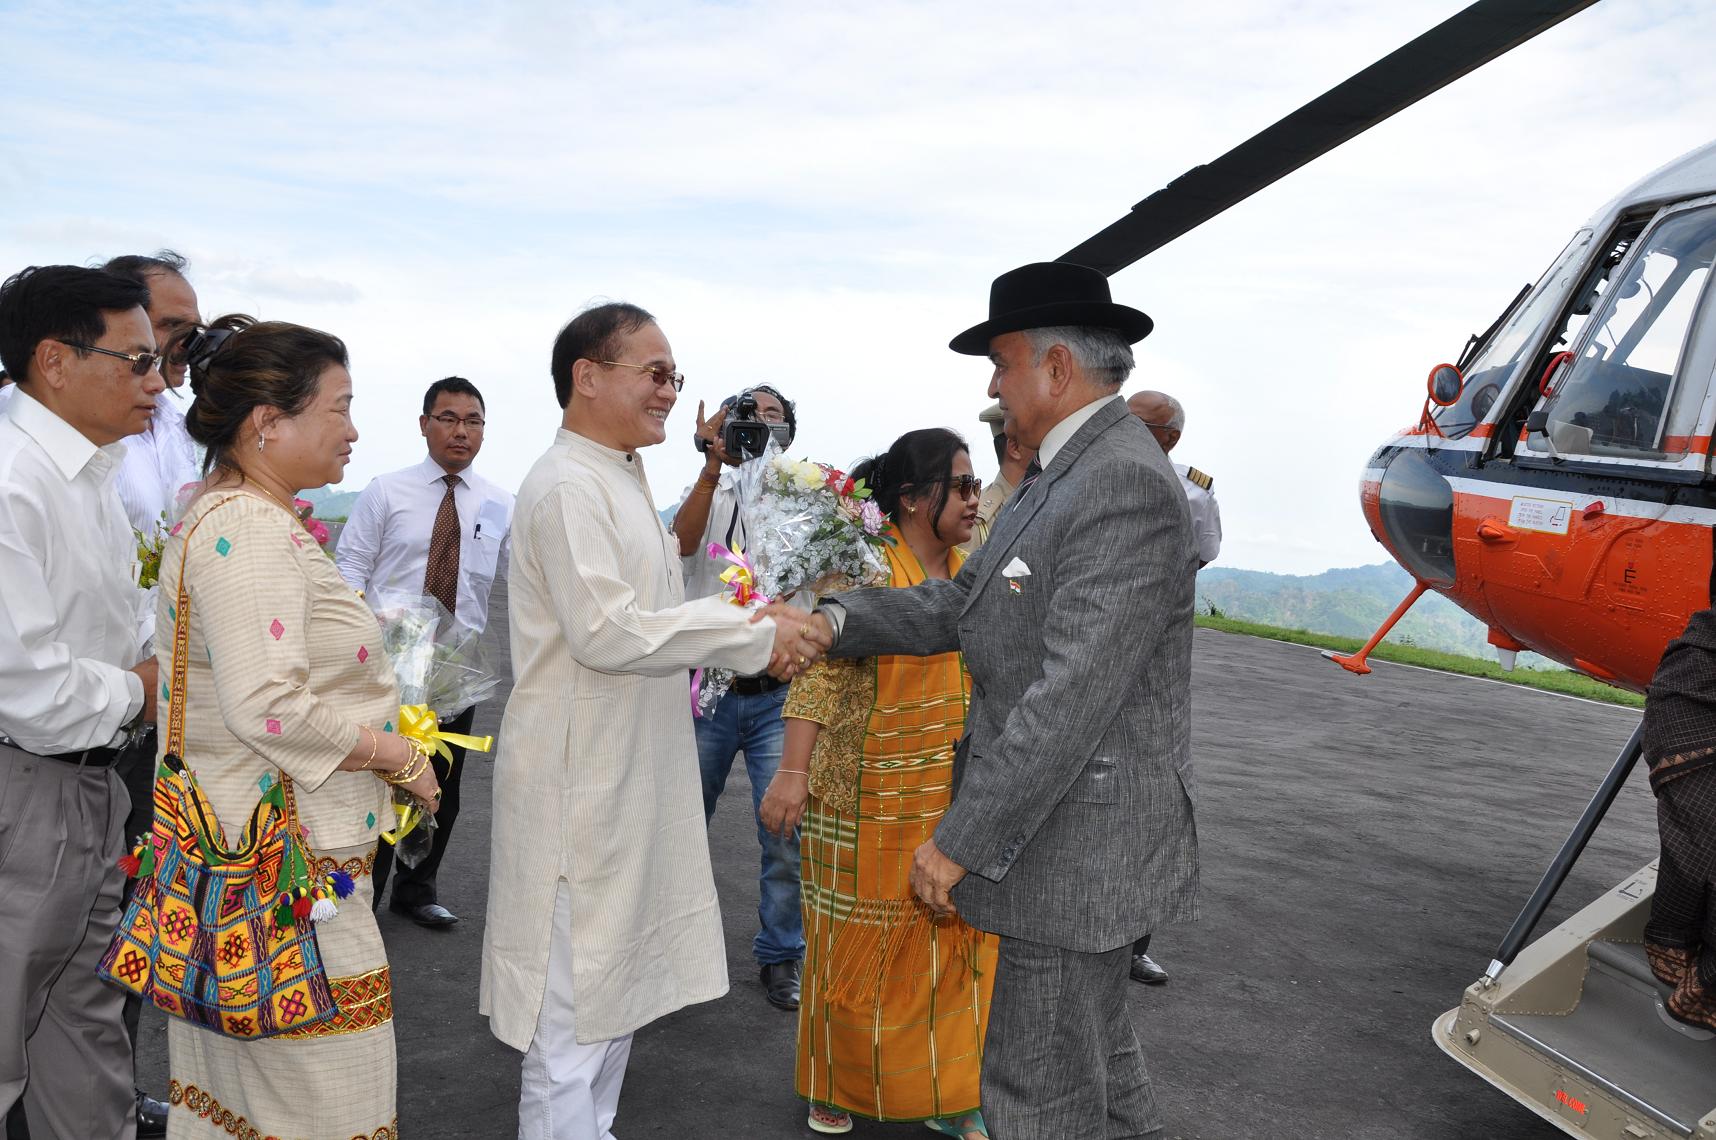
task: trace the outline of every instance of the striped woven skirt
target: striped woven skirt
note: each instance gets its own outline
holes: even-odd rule
[[[396,1065],[391,986],[384,945],[371,908],[373,846],[323,852],[323,871],[341,868],[353,875],[354,893],[340,902],[336,918],[317,925],[317,941],[340,1013],[332,1019],[300,1031],[262,1040],[246,1041],[220,1036],[176,1018],[169,1021],[169,1140],[210,1140],[231,1136],[243,1140],[397,1140]]]
[[[918,1120],[959,1115],[979,1108],[982,1049],[996,961],[996,940],[954,918],[935,919],[912,896],[908,879],[913,851],[928,837],[947,803],[944,789],[936,811],[926,817],[896,799],[881,802],[861,793],[858,816],[842,814],[811,797],[801,827],[801,893],[806,941],[795,1083],[798,1094],[809,1101],[878,1120]]]

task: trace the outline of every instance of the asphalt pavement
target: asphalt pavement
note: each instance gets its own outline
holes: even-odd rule
[[[1370,677],[1351,677],[1305,648],[1200,629],[1194,659],[1195,747],[1203,869],[1202,920],[1157,932],[1151,952],[1172,974],[1166,986],[1131,988],[1132,1012],[1153,1071],[1168,1137],[1203,1140],[1234,1137],[1548,1140],[1561,1134],[1479,1081],[1434,1048],[1429,1025],[1478,975],[1638,718],[1636,711],[1380,662]],[[793,1017],[765,1004],[749,948],[756,921],[758,851],[741,763],[711,827],[710,840],[726,925],[731,993],[653,1024],[638,1034],[614,1131],[618,1137],[796,1138],[810,1136],[792,1086]],[[447,932],[425,931],[383,909],[380,920],[394,970],[402,1138],[514,1137],[520,1056],[494,1040],[475,1008],[487,879],[490,762],[477,757],[465,777],[463,811],[441,877],[441,900],[463,919]],[[1544,923],[1551,925],[1655,856],[1654,810],[1641,770],[1623,792]],[[139,1071],[145,1088],[162,1091],[168,1074],[163,1024],[146,1010]],[[922,1126],[859,1123],[853,1137],[923,1136]],[[499,700],[479,719],[479,732],[498,724]]]

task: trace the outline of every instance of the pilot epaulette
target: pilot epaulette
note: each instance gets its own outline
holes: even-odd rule
[[[1207,492],[1213,491],[1213,477],[1193,467],[1187,467],[1186,478],[1191,482]]]

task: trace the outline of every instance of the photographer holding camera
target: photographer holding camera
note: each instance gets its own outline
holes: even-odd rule
[[[707,457],[703,471],[682,500],[672,525],[683,561],[686,600],[718,594],[725,588],[718,575],[726,564],[707,557],[708,544],[749,549],[745,515],[757,498],[762,456],[772,438],[784,451],[796,435],[795,405],[772,387],[758,384],[725,401],[707,421],[700,402],[694,445]],[[711,715],[695,721],[706,821],[711,819],[737,754],[743,751],[752,790],[753,816],[780,763],[785,730],[781,714],[787,695],[787,684],[762,674],[737,678]],[[784,839],[765,830],[757,820],[757,836],[763,854],[759,879],[759,931],[752,943],[767,1001],[781,1009],[796,1010],[799,1003],[799,977],[804,945],[799,889],[799,845],[797,835]]]

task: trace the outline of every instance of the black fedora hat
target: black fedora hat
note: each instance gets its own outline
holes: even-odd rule
[[[950,341],[949,348],[960,354],[987,356],[991,339],[1001,334],[1038,328],[1065,326],[1095,327],[1116,331],[1133,344],[1147,336],[1154,326],[1150,317],[1138,310],[1112,302],[1107,276],[1094,269],[1069,263],[1051,262],[1029,264],[1000,275],[992,284],[988,320],[965,331]]]

